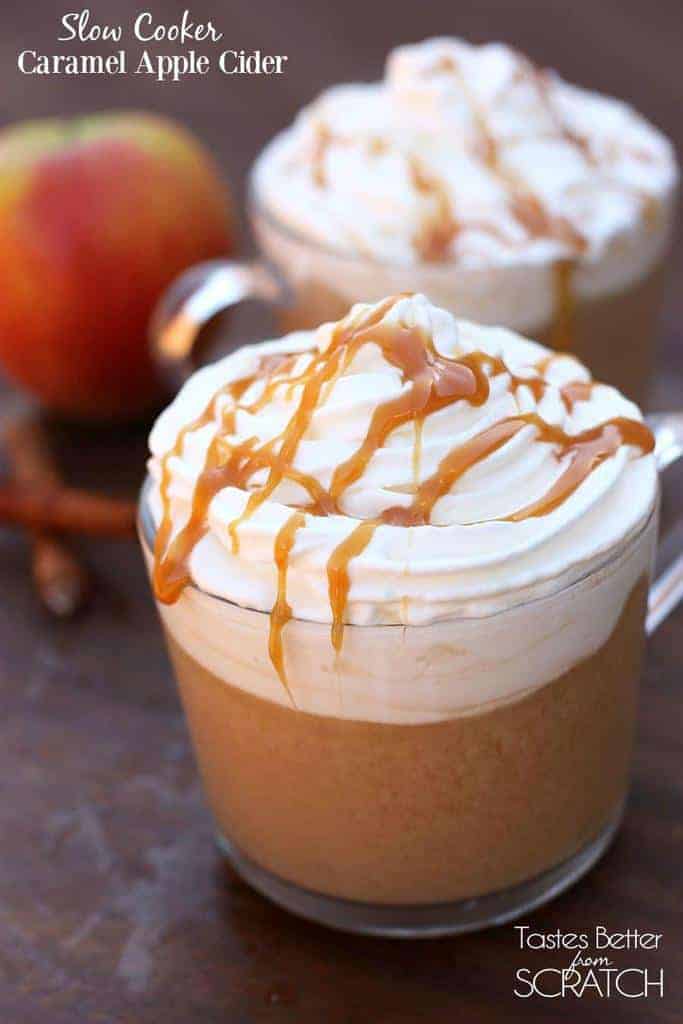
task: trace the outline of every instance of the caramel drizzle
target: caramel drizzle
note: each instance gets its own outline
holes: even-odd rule
[[[337,510],[340,496],[362,476],[374,454],[382,447],[389,434],[406,423],[422,424],[427,416],[444,408],[463,397],[476,407],[482,405],[489,396],[489,379],[483,368],[492,361],[484,353],[473,353],[454,360],[443,356],[435,350],[432,342],[416,329],[383,324],[367,331],[361,331],[353,340],[355,346],[371,341],[379,346],[386,361],[400,369],[403,379],[411,383],[411,387],[396,397],[381,404],[375,409],[366,435],[360,447],[346,460],[335,469],[328,492]]]
[[[450,72],[456,76],[466,98],[476,126],[478,137],[475,147],[478,156],[507,191],[509,208],[513,216],[531,238],[551,238],[565,245],[575,254],[571,257],[558,261],[554,268],[555,303],[551,343],[555,347],[567,350],[573,349],[574,300],[571,284],[573,270],[577,259],[586,246],[586,240],[567,218],[552,214],[519,175],[504,166],[499,144],[492,131],[485,115],[472,93],[457,62],[449,57],[441,57],[433,70]],[[558,134],[577,147],[588,161],[592,159],[586,141],[576,136],[563,124],[550,102],[546,80],[541,72],[519,54],[521,63],[518,74],[527,78],[534,84],[542,102],[551,115]],[[490,230],[486,224],[476,225],[468,223],[460,227],[479,227],[484,230]]]
[[[414,423],[414,437],[412,457],[413,485],[415,489],[419,486],[421,472],[422,450],[424,419],[423,417],[416,417]]]
[[[200,415],[183,427],[179,432],[173,446],[164,456],[161,462],[161,474],[159,488],[162,511],[162,518],[155,537],[153,577],[153,588],[158,599],[164,603],[172,603],[177,600],[189,579],[186,558],[180,556],[178,537],[169,545],[173,525],[171,511],[171,498],[169,492],[171,480],[171,460],[181,455],[185,440],[189,433],[200,429],[214,419],[217,405],[221,397],[229,393],[229,387],[220,389],[211,399]],[[194,539],[189,546],[189,551],[194,545]]]
[[[190,580],[188,563],[193,549],[206,532],[206,514],[212,498],[229,483],[238,479],[244,467],[247,454],[254,446],[254,439],[249,439],[230,450],[227,463],[224,459],[223,434],[233,433],[237,403],[255,380],[264,375],[270,375],[287,362],[290,357],[263,356],[254,375],[229,383],[218,390],[199,415],[180,430],[173,446],[162,458],[159,491],[162,510],[162,518],[155,538],[153,586],[157,598],[163,603],[174,603]],[[220,399],[230,397],[235,405],[224,417],[208,448],[203,469],[196,482],[193,494],[189,519],[172,540],[171,498],[169,492],[171,477],[171,460],[181,455],[187,436],[215,420]]]
[[[311,174],[314,185],[321,190],[327,186],[327,177],[325,165],[328,148],[332,144],[334,137],[328,126],[323,121],[316,125],[311,158]]]
[[[332,145],[350,145],[354,141],[351,137],[345,136],[333,131],[326,122],[320,121],[315,124],[311,153],[311,164],[310,171],[312,180],[315,186],[320,189],[326,188],[328,184],[326,166],[327,152]],[[381,137],[375,136],[367,138],[366,145],[368,154],[372,157],[378,157],[385,154],[389,148],[389,143]]]
[[[572,411],[576,403],[582,401],[587,401],[590,397],[595,386],[595,382],[591,381],[574,381],[563,386],[560,390],[562,399],[568,412]]]
[[[447,262],[451,257],[452,246],[462,229],[479,230],[497,239],[503,244],[510,245],[509,238],[493,224],[486,221],[470,219],[466,221],[460,221],[456,215],[452,200],[445,183],[433,173],[429,173],[412,154],[408,159],[408,167],[414,189],[432,200],[434,209],[423,221],[412,240],[413,246],[424,262]]]
[[[303,385],[301,400],[282,434],[259,446],[253,437],[232,446],[226,437],[234,430],[234,419],[237,407],[256,413],[283,382],[277,371],[292,366],[292,356],[264,358],[253,376],[220,389],[199,416],[180,431],[174,445],[162,458],[160,489],[162,516],[155,543],[154,590],[161,603],[174,603],[190,579],[188,563],[193,549],[206,532],[208,507],[217,493],[230,485],[246,492],[255,471],[268,469],[265,485],[250,492],[244,510],[228,527],[234,553],[238,551],[238,529],[267,499],[285,478],[295,481],[307,490],[313,504],[309,510],[325,516],[338,511],[335,501],[316,479],[294,468],[293,463],[301,440],[319,403],[323,386],[334,379],[352,357],[359,343],[355,337],[379,322],[397,299],[390,298],[368,313],[356,327],[346,328],[343,321],[338,326],[326,353],[316,353],[305,370],[295,378],[285,379],[287,386],[296,380]],[[171,459],[180,455],[187,435],[215,419],[218,402],[225,395],[231,395],[237,405],[220,425],[208,448],[203,468],[196,481],[188,520],[171,541],[172,522],[169,491]],[[249,405],[238,406],[239,399],[253,382],[261,376],[267,377],[261,397]]]
[[[518,54],[523,63],[528,78],[533,84],[546,112],[550,117],[559,136],[569,143],[582,154],[587,163],[594,167],[598,164],[589,139],[573,130],[564,122],[553,104],[551,94],[552,73],[546,69],[542,69],[536,66],[527,58]]]
[[[188,561],[195,545],[207,530],[207,510],[214,495],[229,485],[247,491],[254,473],[267,469],[266,483],[250,492],[243,512],[228,527],[235,544],[238,529],[285,479],[301,485],[310,501],[290,516],[275,537],[274,554],[278,583],[270,624],[269,653],[283,685],[287,688],[281,632],[293,613],[286,597],[287,572],[296,533],[305,526],[307,513],[322,516],[343,513],[339,503],[344,494],[362,475],[391,432],[408,423],[414,424],[413,491],[409,505],[387,507],[373,520],[360,522],[333,551],[327,563],[328,587],[332,617],[331,638],[335,651],[341,648],[350,581],[349,564],[367,548],[378,525],[410,526],[429,525],[434,506],[466,472],[503,446],[525,427],[534,426],[540,441],[556,445],[556,459],[569,461],[545,496],[507,517],[511,523],[548,514],[565,501],[595,469],[623,444],[634,445],[647,454],[655,444],[649,429],[639,421],[617,418],[574,436],[530,413],[509,417],[453,449],[441,461],[436,472],[420,483],[419,452],[423,422],[429,415],[462,399],[478,407],[489,398],[491,378],[503,373],[509,374],[511,388],[529,387],[538,403],[549,383],[541,376],[522,377],[511,372],[502,359],[479,351],[455,358],[442,355],[419,329],[382,321],[401,296],[389,298],[353,321],[345,320],[336,325],[325,351],[315,351],[304,369],[293,378],[280,371],[293,369],[297,355],[262,360],[256,375],[219,390],[199,417],[182,429],[172,449],[163,458],[160,491],[164,511],[155,546],[154,588],[159,601],[174,602],[189,579]],[[293,466],[299,446],[320,403],[323,392],[349,364],[360,347],[367,344],[378,345],[386,361],[397,368],[407,389],[376,407],[364,439],[352,455],[335,468],[329,488]],[[189,520],[169,544],[171,525],[169,489],[171,457],[181,454],[186,434],[215,419],[219,398],[228,393],[235,406],[225,414],[207,452],[204,466],[196,481]],[[295,380],[301,387],[301,398],[281,435],[260,445],[254,437],[233,445],[229,440],[237,410],[258,411],[279,386],[290,389]],[[573,382],[560,389],[566,409],[589,397],[593,382]],[[258,376],[265,377],[260,397],[247,406],[239,399]],[[538,363],[545,370],[554,355]]]
[[[263,487],[251,491],[244,512],[228,526],[235,553],[238,549],[237,529],[263,504],[285,477],[291,478],[291,469],[301,440],[308,429],[313,415],[318,406],[323,387],[335,379],[351,357],[344,350],[347,340],[336,332],[326,353],[315,355],[302,378],[303,388],[300,402],[281,436],[267,443],[256,454],[256,458],[265,456],[270,465],[268,477]],[[299,471],[298,480],[309,492],[316,502],[318,514],[330,514],[337,509],[334,500],[328,501],[328,493],[309,477]],[[368,327],[376,323],[375,316],[380,319],[389,307],[384,303],[381,307],[381,312],[368,316]],[[279,449],[275,453],[275,444],[281,441]]]
[[[446,56],[437,62],[435,70],[448,71],[456,75],[470,107],[479,135],[475,148],[478,155],[508,191],[511,212],[532,238],[552,238],[564,244],[573,252],[572,256],[559,260],[554,267],[555,308],[551,336],[552,347],[568,351],[574,348],[575,312],[576,303],[572,285],[572,278],[579,257],[586,249],[586,239],[566,217],[553,215],[530,189],[522,178],[502,165],[500,149],[483,112],[472,95],[456,61]],[[557,135],[572,146],[590,166],[597,167],[598,161],[589,139],[569,127],[564,121],[554,105],[550,94],[551,76],[522,55],[517,53],[520,64],[517,74],[531,83],[550,118]],[[614,183],[636,197],[640,204],[643,217],[650,224],[656,224],[659,215],[660,205],[656,198],[640,189]],[[647,160],[650,154],[631,147],[631,152],[639,159]]]
[[[524,57],[530,76],[535,84],[538,94],[559,135],[581,153],[588,164],[595,168],[600,164],[592,147],[590,139],[570,128],[562,119],[553,104],[550,94],[551,90],[552,76],[549,71],[535,67]],[[620,182],[612,181],[613,186],[635,197],[640,205],[642,216],[648,224],[655,225],[659,215],[660,204],[656,197],[640,188]],[[649,150],[634,146],[627,146],[628,152],[641,162],[650,162],[653,155]]]
[[[650,430],[643,422],[617,417],[577,435],[569,435],[559,428],[547,423],[534,414],[521,417],[525,423],[532,423],[537,429],[540,440],[559,445],[561,450],[555,457],[561,458],[567,455],[571,457],[569,464],[548,492],[540,499],[524,507],[506,518],[506,521],[516,522],[549,514],[567,500],[587,477],[624,444],[638,447],[644,455],[654,450],[655,440]]]
[[[452,451],[440,462],[436,472],[419,485],[410,504],[406,506],[398,506],[387,509],[382,513],[381,522],[396,526],[420,526],[429,524],[433,507],[442,496],[448,493],[457,480],[461,478],[466,471],[494,452],[514,436],[524,425],[515,420],[507,419],[489,428]]]
[[[510,212],[531,238],[551,238],[567,246],[571,255],[557,261],[553,269],[555,302],[550,342],[554,347],[568,351],[574,349],[575,313],[576,304],[572,284],[574,269],[587,244],[585,237],[567,217],[552,214],[519,174],[504,166],[499,144],[481,107],[472,93],[457,61],[449,56],[442,56],[428,70],[429,74],[444,72],[454,75],[461,86],[477,129],[475,152],[507,191]],[[444,262],[450,258],[453,242],[463,229],[485,231],[507,245],[514,244],[497,226],[485,221],[462,221],[457,217],[451,197],[443,181],[423,167],[416,156],[407,156],[409,173],[416,191],[432,199],[434,209],[425,219],[413,239],[413,246],[424,262]],[[572,145],[589,165],[597,167],[598,161],[589,139],[572,129],[564,121],[551,100],[551,75],[518,52],[519,66],[515,76],[531,83],[550,118],[557,136]],[[349,144],[355,140],[332,132],[327,123],[316,124],[311,161],[311,177],[317,188],[324,188],[328,185],[325,165],[328,150],[331,144]],[[643,215],[648,222],[657,222],[660,205],[656,199],[639,189],[629,189],[640,201]],[[377,136],[366,140],[370,155],[382,155],[389,147],[388,141]],[[632,147],[631,151],[641,159],[651,158],[651,154]]]
[[[554,315],[550,341],[553,348],[560,351],[570,351],[574,346],[574,329],[576,302],[572,282],[576,264],[574,259],[557,260],[553,268],[554,296]]]
[[[327,567],[329,600],[332,613],[331,642],[335,650],[339,652],[342,646],[344,627],[344,618],[350,586],[349,568],[351,561],[360,555],[370,542],[379,523],[376,519],[360,522],[342,542],[333,551],[328,561]]]
[[[502,165],[500,146],[483,111],[473,95],[457,62],[449,57],[443,57],[437,63],[437,69],[450,72],[456,76],[468,104],[477,129],[478,138],[475,144],[475,150],[477,155],[508,191],[511,212],[530,236],[535,238],[548,237],[558,240],[579,251],[585,247],[585,241],[581,235],[566,218],[552,215],[520,176]],[[550,109],[547,93],[542,91],[539,78],[540,74],[528,60],[519,55],[522,63],[516,75],[528,77],[534,83],[545,105]],[[568,139],[573,139],[571,134],[561,123],[554,110],[550,110],[559,134]],[[580,146],[579,141],[575,139],[575,145]]]
[[[434,212],[424,220],[412,243],[424,262],[444,262],[448,257],[450,248],[460,229],[460,225],[456,219],[448,191],[442,181],[427,172],[416,157],[410,157],[409,168],[413,185],[418,192],[432,199],[434,206]]]
[[[290,554],[295,541],[296,532],[305,526],[305,516],[300,512],[296,512],[286,520],[276,536],[274,547],[274,558],[277,571],[277,596],[270,615],[269,652],[271,661],[294,706],[295,702],[287,682],[284,664],[282,637],[282,630],[292,616],[292,610],[286,598],[286,580]]]
[[[444,56],[434,66],[433,71],[448,71],[457,77],[468,103],[477,128],[478,138],[475,148],[479,157],[507,190],[510,211],[530,238],[551,238],[568,247],[576,255],[557,261],[553,269],[555,298],[551,340],[553,347],[568,351],[575,347],[573,338],[575,307],[572,278],[578,256],[585,250],[586,240],[567,218],[552,214],[518,174],[503,166],[499,145],[481,108],[474,98],[456,61]],[[413,239],[414,248],[424,262],[446,262],[450,257],[453,243],[463,229],[484,231],[504,243],[511,244],[502,231],[486,221],[459,221],[445,183],[436,175],[428,171],[414,154],[408,158],[408,170],[415,190],[432,201],[433,209],[423,221]],[[547,78],[542,71],[520,55],[521,65],[518,74],[526,76],[534,85],[560,136],[575,146],[588,162],[594,162],[588,142],[574,133],[563,123],[550,102]],[[316,126],[311,165],[313,183],[320,189],[327,187],[325,163],[329,147],[333,144],[347,144],[349,140],[332,132],[328,125],[322,122]],[[371,154],[384,152],[388,144],[384,140],[370,139],[367,145]]]
[[[232,449],[227,462],[223,462],[222,441],[220,432],[215,435],[208,449],[204,466],[195,484],[189,518],[170,543],[158,532],[155,547],[154,587],[157,598],[163,603],[174,603],[190,580],[189,559],[196,545],[208,530],[207,515],[209,506],[214,497],[229,484],[237,485],[247,483],[244,469],[248,462],[255,439],[248,439]]]

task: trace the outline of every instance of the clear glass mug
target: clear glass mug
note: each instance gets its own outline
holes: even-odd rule
[[[401,936],[425,936],[465,932],[508,921],[553,898],[580,878],[599,859],[619,827],[627,794],[644,638],[665,616],[683,591],[683,558],[648,593],[649,573],[656,542],[656,509],[638,533],[605,555],[605,561],[571,586],[535,597],[528,594],[494,613],[469,606],[467,616],[424,626],[346,626],[341,654],[334,656],[327,625],[292,619],[283,636],[290,694],[285,691],[268,658],[269,614],[241,607],[189,585],[176,604],[158,606],[220,848],[247,883],[286,909],[326,925],[357,932]],[[155,528],[149,505],[149,482],[140,497],[140,536],[147,566],[151,570]],[[543,632],[542,623],[552,623],[552,639],[539,645],[529,639]],[[579,637],[583,649],[589,636],[591,653],[573,662]]]
[[[160,347],[159,355],[174,366],[180,353],[190,356],[202,327],[223,310],[244,298],[257,298],[272,305],[281,331],[306,329],[341,318],[354,302],[377,301],[391,294],[420,291],[461,318],[508,327],[553,348],[568,349],[590,367],[596,379],[608,381],[643,406],[651,374],[662,297],[666,251],[652,251],[649,271],[617,292],[593,294],[593,270],[577,267],[569,286],[566,264],[514,264],[497,268],[494,281],[487,270],[457,267],[440,263],[400,266],[335,250],[292,229],[277,219],[260,201],[252,174],[248,208],[251,228],[264,258],[252,263],[214,261],[192,268],[170,288],[157,311],[153,335]],[[159,330],[174,319],[175,331]]]
[[[291,911],[332,926],[358,932],[404,936],[454,934],[510,920],[564,890],[596,863],[618,828],[627,792],[643,641],[683,595],[683,556],[650,588],[649,582],[657,531],[656,509],[638,532],[604,555],[604,562],[567,587],[512,594],[503,609],[469,603],[466,615],[425,626],[346,626],[341,654],[335,656],[326,625],[292,619],[283,636],[291,702],[268,657],[269,616],[187,586],[176,605],[158,605],[221,848],[241,875],[257,889]],[[170,369],[183,376],[191,367],[200,327],[228,304],[249,295],[276,301],[284,294],[277,273],[261,265],[219,264],[190,271],[162,305],[155,321],[157,349]],[[660,470],[683,454],[683,413],[651,417]],[[147,566],[151,569],[155,532],[147,482],[140,502],[140,534]]]

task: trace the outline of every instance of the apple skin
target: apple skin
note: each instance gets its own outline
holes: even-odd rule
[[[229,194],[208,154],[188,132],[173,121],[149,113],[111,112],[69,121],[43,120],[11,126],[0,133],[0,366],[47,408],[70,418],[93,420],[135,419],[156,406],[162,397],[162,383],[151,357],[147,336],[148,319],[157,299],[173,278],[193,263],[226,255],[232,248],[234,221]]]

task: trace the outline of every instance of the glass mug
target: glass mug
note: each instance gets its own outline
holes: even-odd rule
[[[422,263],[415,266],[395,265],[333,249],[292,229],[267,210],[258,198],[252,176],[249,205],[250,226],[264,256],[263,260],[244,264],[216,261],[193,267],[170,288],[157,312],[157,321],[166,324],[173,314],[186,314],[176,322],[176,333],[166,332],[164,343],[172,357],[193,348],[195,333],[224,308],[243,298],[263,299],[274,307],[281,332],[311,328],[341,318],[355,302],[373,302],[398,292],[424,292],[432,301],[464,319],[508,327],[551,347],[570,351],[591,368],[595,379],[608,381],[643,406],[651,374],[663,288],[665,254],[657,253],[647,273],[619,291],[591,296],[591,267],[570,269],[566,261],[548,265],[516,264],[496,268],[494,283],[488,269],[464,268],[445,263]],[[582,287],[574,297],[572,280]],[[154,338],[163,337],[156,328]]]
[[[335,655],[327,625],[292,618],[284,631],[289,693],[283,687],[268,656],[269,615],[219,598],[190,584],[175,604],[158,606],[220,846],[245,881],[283,907],[313,920],[350,931],[399,936],[454,934],[508,921],[556,896],[584,874],[602,855],[620,824],[628,786],[643,642],[683,595],[683,554],[652,587],[648,586],[658,532],[656,508],[640,530],[606,553],[601,563],[569,586],[511,593],[502,610],[470,601],[465,615],[423,626],[346,626],[341,654]],[[277,301],[283,294],[278,274],[262,265],[218,264],[190,270],[161,305],[154,322],[157,348],[167,367],[183,376],[191,367],[201,326],[224,307],[249,295]],[[651,417],[658,468],[662,470],[683,454],[683,413]],[[155,536],[148,480],[141,494],[139,524],[144,557],[151,571]],[[505,668],[504,693],[492,670],[492,651]],[[551,643],[536,643],[543,622],[553,623]],[[577,658],[573,649],[587,640],[591,655]]]

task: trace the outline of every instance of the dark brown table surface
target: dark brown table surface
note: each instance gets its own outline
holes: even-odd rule
[[[551,1017],[600,1022],[675,1022],[683,1017],[681,704],[683,613],[679,610],[648,645],[632,796],[621,835],[600,865],[573,890],[524,920],[538,930],[591,931],[602,923],[612,932],[635,928],[662,934],[659,952],[614,953],[615,965],[665,970],[664,999],[517,1000],[512,996],[516,969],[566,966],[567,954],[521,951],[512,925],[473,936],[426,942],[400,942],[340,935],[292,918],[250,891],[224,865],[215,849],[139,553],[133,542],[81,544],[98,582],[88,611],[72,623],[56,623],[41,611],[29,582],[26,544],[15,531],[0,534],[0,1023],[7,1024],[98,1022],[211,1022],[544,1021]],[[412,4],[236,2],[230,5],[202,0],[191,9],[196,20],[215,19],[227,46],[290,54],[288,73],[281,80],[212,78],[160,86],[144,78],[27,80],[16,72],[16,52],[27,47],[55,53],[59,4],[3,5],[0,21],[0,112],[4,120],[117,106],[159,108],[184,119],[213,148],[238,190],[258,146],[318,89],[336,80],[375,77],[388,46],[436,33],[460,33],[474,40],[502,37],[576,81],[631,99],[681,145],[681,9],[678,1],[491,2]],[[116,437],[52,427],[51,439],[70,483],[132,494],[142,477],[145,450],[143,428]],[[653,409],[683,402],[683,265],[680,241],[674,254]],[[114,1],[89,4],[97,20],[128,23],[138,6]],[[674,471],[664,510],[670,524],[683,503],[682,473]],[[172,21],[185,6],[168,0],[151,5],[158,20]]]

